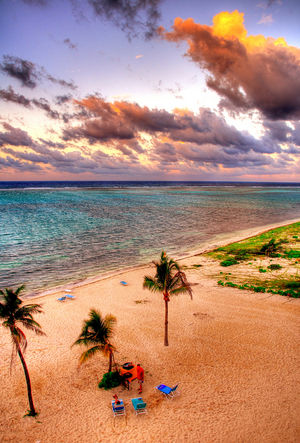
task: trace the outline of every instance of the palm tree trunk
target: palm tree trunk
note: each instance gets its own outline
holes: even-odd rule
[[[167,346],[169,345],[168,340],[168,301],[169,303],[168,297],[164,297],[165,301],[165,332],[164,341],[164,345]]]
[[[109,368],[108,372],[111,372],[112,370],[112,352],[110,352],[109,355]]]
[[[27,366],[25,360],[21,351],[19,347],[18,348],[18,354],[20,358],[23,368],[25,375],[27,385],[27,389],[29,404],[30,409],[28,415],[32,416],[36,416],[37,414],[33,402],[31,386],[31,383]]]

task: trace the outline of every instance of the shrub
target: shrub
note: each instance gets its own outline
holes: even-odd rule
[[[268,272],[267,271],[267,270],[263,268],[259,268],[259,272],[262,273]]]
[[[226,281],[225,286],[231,287],[235,287],[233,288],[238,287],[238,285],[231,282],[227,282]]]
[[[221,262],[220,265],[224,267],[227,267],[233,265],[238,264],[238,261],[236,259],[232,258],[233,259],[228,259]]]
[[[300,251],[296,250],[292,250],[288,251],[285,251],[285,257],[289,259],[298,258],[300,258]]]
[[[253,288],[254,292],[260,292],[265,293],[266,289],[265,287],[259,286],[254,286]]]
[[[287,282],[285,285],[286,288],[293,289],[300,289],[300,281],[290,281],[292,282]]]
[[[282,266],[279,264],[270,264],[268,267],[268,269],[273,270],[277,270],[282,269]]]
[[[234,258],[239,261],[241,261],[249,259],[249,252],[246,248],[245,250],[241,250],[236,253],[235,252]]]
[[[268,256],[271,254],[275,253],[279,248],[283,240],[279,240],[277,243],[274,237],[267,243],[263,244],[259,252]]]
[[[111,389],[118,386],[122,383],[122,378],[118,371],[113,371],[115,372],[108,372],[104,374],[102,379],[99,383],[98,386],[99,388],[103,388],[106,390]]]

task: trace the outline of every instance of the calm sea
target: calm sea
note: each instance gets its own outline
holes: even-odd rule
[[[178,255],[195,249],[219,235],[300,217],[300,184],[186,182],[0,182],[0,288],[11,287],[26,284],[27,293],[50,288],[68,282],[74,282],[93,276],[134,266],[157,258],[163,248],[171,255]]]

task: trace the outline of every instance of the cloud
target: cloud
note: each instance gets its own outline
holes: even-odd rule
[[[8,90],[1,89],[0,92],[0,99],[1,99],[5,101],[16,103],[26,107],[31,107],[31,100],[25,97],[24,95],[16,93],[10,85],[7,89]]]
[[[70,0],[74,14],[79,18],[83,18],[88,6],[90,7],[92,12],[95,16],[111,22],[125,32],[130,39],[141,34],[147,39],[153,38],[156,34],[157,24],[160,17],[160,4],[165,0]],[[47,6],[51,0],[21,0],[25,3],[32,6]],[[67,44],[70,42],[63,41]]]
[[[108,102],[99,96],[90,96],[77,102],[77,109],[75,113],[80,123],[72,126],[67,125],[61,134],[53,132],[53,140],[41,138],[34,140],[23,130],[5,123],[0,138],[0,158],[6,155],[6,166],[20,170],[26,169],[30,162],[48,171],[65,172],[76,174],[82,173],[101,174],[131,174],[142,177],[165,174],[192,174],[195,178],[199,172],[221,173],[232,170],[239,174],[245,173],[268,174],[275,171],[279,174],[284,170],[288,171],[295,167],[300,148],[300,123],[289,124],[283,121],[267,119],[263,121],[264,134],[258,139],[245,131],[239,131],[233,126],[228,124],[223,117],[205,108],[201,108],[197,114],[185,109],[176,109],[172,112],[158,109],[152,109],[123,101]]]
[[[72,96],[70,94],[66,94],[64,95],[60,95],[56,96],[56,104],[61,105],[65,103],[70,102],[72,100]]]
[[[37,85],[37,81],[39,77],[36,67],[32,62],[8,55],[3,55],[3,61],[0,65],[0,69],[5,73],[10,76],[19,80],[23,86],[30,88],[35,88]]]
[[[21,58],[8,55],[4,55],[2,63],[0,63],[0,70],[9,76],[15,78],[21,82],[21,85],[29,88],[34,89],[41,81],[45,79],[53,83],[58,84],[64,88],[68,88],[74,90],[78,88],[72,81],[68,81],[61,79],[56,78],[49,74],[43,67],[39,67],[33,63],[27,60],[21,59]]]
[[[27,99],[24,95],[16,93],[10,85],[6,90],[0,90],[0,99],[8,102],[12,102],[23,106],[27,108],[31,108],[36,107],[36,108],[44,110],[51,119],[57,119],[61,118],[65,120],[64,114],[60,115],[58,111],[52,109],[49,103],[45,98],[33,99]]]
[[[72,41],[68,38],[65,38],[63,41],[63,43],[71,49],[76,49],[77,47],[77,45],[71,42]]]
[[[168,161],[173,162],[178,158],[178,150],[174,150],[176,146],[193,146],[193,150],[200,153],[208,146],[212,149],[220,150],[234,161],[234,157],[243,153],[244,155],[253,153],[262,154],[274,154],[283,151],[279,143],[283,140],[271,129],[272,122],[268,122],[269,126],[266,126],[266,134],[260,139],[256,139],[248,133],[239,131],[234,127],[229,125],[223,118],[205,108],[201,108],[197,114],[183,109],[175,109],[173,113],[157,109],[152,109],[123,101],[117,101],[110,103],[98,96],[91,96],[77,102],[78,106],[87,109],[89,116],[83,118],[80,125],[66,128],[63,133],[65,142],[87,139],[91,144],[102,143],[112,146],[127,155],[133,155],[128,149],[137,153],[146,152],[141,148],[144,134],[150,144],[150,149],[157,147],[164,161],[167,161],[167,155],[171,155]]]
[[[5,132],[0,133],[0,146],[8,145],[17,146],[32,146],[35,144],[34,143],[32,139],[28,134],[27,132],[20,129],[12,126],[7,123],[3,123],[3,128],[7,131]]]
[[[245,111],[251,109],[257,109],[269,119],[298,119],[300,115],[300,49],[288,46],[284,39],[266,38],[262,35],[248,36],[243,23],[243,13],[236,11],[230,12],[222,12],[214,17],[212,26],[198,24],[192,19],[183,20],[179,18],[175,19],[172,31],[168,32],[163,28],[159,28],[159,33],[163,39],[173,42],[187,41],[188,49],[186,55],[208,73],[207,85],[218,93],[223,98],[222,105],[229,107],[233,110]]]
[[[112,22],[126,32],[130,38],[136,36],[141,32],[142,32],[146,39],[151,38],[156,35],[157,22],[160,17],[159,7],[162,0],[116,0],[112,1],[108,0],[88,0],[88,2],[92,8],[93,11],[96,16],[100,16]]]
[[[263,14],[262,17],[258,23],[259,24],[268,24],[273,23],[274,20],[273,19],[272,14],[266,15],[267,14]]]

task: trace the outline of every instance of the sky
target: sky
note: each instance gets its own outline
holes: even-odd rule
[[[0,180],[186,180],[300,182],[300,0],[294,0],[81,0],[0,0]]]

